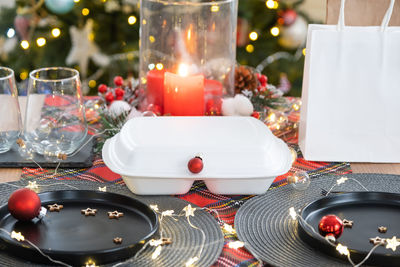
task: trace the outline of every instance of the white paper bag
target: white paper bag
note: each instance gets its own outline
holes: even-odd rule
[[[383,162],[400,162],[400,27],[388,27],[395,0],[392,0],[380,26],[344,26],[344,6],[345,0],[342,0],[338,25],[309,25],[304,72],[301,115],[299,134],[299,143],[305,159],[317,161]]]

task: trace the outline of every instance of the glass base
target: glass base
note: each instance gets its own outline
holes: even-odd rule
[[[0,146],[0,154],[3,153],[7,152],[12,148],[10,147],[1,148]]]

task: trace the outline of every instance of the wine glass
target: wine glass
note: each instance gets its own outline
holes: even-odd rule
[[[21,124],[21,119],[19,106],[18,101],[18,95],[13,70],[5,67],[0,67],[0,154],[8,151],[16,141],[20,133],[22,127]]]
[[[44,156],[49,155],[70,154],[80,147],[87,134],[87,122],[85,116],[85,110],[82,98],[81,85],[78,71],[74,69],[62,67],[52,67],[34,70],[29,74],[28,95],[24,131],[24,136],[35,152]]]

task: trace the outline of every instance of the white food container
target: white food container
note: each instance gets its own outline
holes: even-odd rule
[[[138,117],[129,120],[122,128],[118,134],[106,141],[102,151],[103,160],[111,170],[121,175],[128,188],[135,194],[151,195],[160,194],[182,194],[187,193],[195,180],[203,180],[210,191],[217,194],[261,194],[267,190],[276,176],[284,174],[290,169],[292,161],[291,154],[286,144],[281,140],[273,135],[266,125],[253,117]],[[204,166],[201,172],[196,174],[190,172],[188,168],[188,161],[198,155],[202,157]]]

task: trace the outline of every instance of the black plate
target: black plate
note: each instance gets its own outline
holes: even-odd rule
[[[44,207],[55,203],[65,205],[60,212],[48,212],[44,220],[29,222],[20,222],[13,218],[8,211],[7,205],[3,205],[0,209],[0,227],[10,231],[21,232],[28,239],[36,245],[46,254],[55,259],[77,266],[81,266],[91,259],[100,264],[121,260],[131,257],[140,249],[144,242],[140,242],[149,239],[158,231],[158,221],[156,213],[143,203],[130,197],[112,193],[81,190],[50,191],[38,194]],[[0,232],[1,241],[6,245],[6,251],[20,258],[41,263],[49,263],[46,259],[25,242],[19,242]],[[123,212],[124,216],[118,219],[109,219],[107,212],[115,210]],[[83,216],[80,211],[89,207],[97,210],[96,216]],[[123,237],[123,243],[118,245],[112,241],[116,237]]]
[[[353,228],[344,228],[343,234],[339,237],[338,242],[348,247],[350,251],[352,260],[357,263],[363,259],[374,245],[369,242],[369,239],[378,236],[382,238],[391,238],[394,236],[400,237],[400,194],[393,193],[373,192],[352,192],[323,198],[315,201],[306,206],[302,211],[301,216],[308,223],[318,232],[318,225],[321,218],[328,214],[335,214],[340,218],[354,221]],[[329,245],[321,235],[313,233],[302,221],[299,221],[299,233],[301,238],[310,245],[333,256],[345,258],[338,253],[335,248]],[[395,252],[382,246],[375,250],[366,263],[367,264],[385,266],[400,266],[400,246]],[[378,226],[387,226],[387,233],[382,233],[378,232]]]

